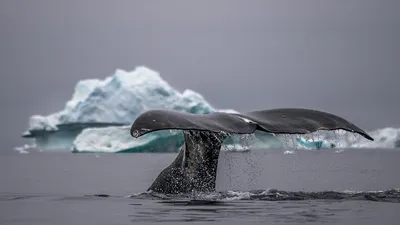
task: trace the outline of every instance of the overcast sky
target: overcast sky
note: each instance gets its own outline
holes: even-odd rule
[[[20,134],[26,129],[29,116],[33,114],[48,114],[62,109],[72,94],[74,86],[78,80],[88,78],[103,78],[110,75],[118,68],[130,70],[142,64],[160,72],[163,78],[180,90],[189,88],[201,93],[213,106],[221,108],[231,108],[241,111],[282,107],[307,107],[328,111],[348,119],[365,129],[371,129],[389,126],[400,127],[400,108],[398,98],[400,91],[400,6],[399,1],[367,0],[298,1],[236,0],[169,1],[133,0],[121,1],[79,0],[75,1],[37,0],[0,0],[0,28],[1,112],[0,121],[3,126],[1,141],[4,147],[10,148],[21,143]]]

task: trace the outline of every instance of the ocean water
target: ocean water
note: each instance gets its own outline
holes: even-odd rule
[[[398,224],[400,220],[400,175],[400,149],[355,149],[312,151],[298,150],[289,151],[257,149],[246,152],[221,152],[218,170],[217,185],[217,193],[195,193],[184,196],[171,196],[145,192],[148,187],[161,170],[175,159],[176,153],[140,154],[86,154],[33,152],[28,154],[8,153],[0,155],[0,225],[28,225],[107,224],[111,225],[134,224],[300,224],[394,224]]]

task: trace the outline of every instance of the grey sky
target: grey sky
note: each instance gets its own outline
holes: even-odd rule
[[[400,127],[398,96],[400,92],[400,26],[399,1],[353,0],[318,1],[215,0],[201,1],[133,1],[109,1],[1,0],[0,5],[0,66],[2,79],[1,86],[1,123],[4,127],[1,139],[3,146],[11,147],[21,143],[20,134],[27,126],[29,116],[33,114],[47,114],[60,110],[71,96],[76,81],[87,78],[102,78],[111,74],[118,68],[129,70],[139,65],[145,65],[157,71],[173,86],[181,90],[189,88],[199,92],[216,107],[231,108],[241,111],[280,107],[307,107],[330,111],[346,118],[366,129],[371,129],[389,126]]]

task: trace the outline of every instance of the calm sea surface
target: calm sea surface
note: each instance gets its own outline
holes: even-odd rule
[[[188,224],[303,224],[380,224],[399,224],[400,218],[400,150],[369,149],[309,151],[299,150],[285,153],[281,150],[257,150],[246,152],[222,152],[219,163],[216,193],[193,194],[186,196],[170,196],[145,192],[158,173],[174,159],[177,154],[93,154],[47,153],[33,152],[25,155],[10,151],[0,154],[0,225],[28,225],[107,224],[111,225],[134,224]]]

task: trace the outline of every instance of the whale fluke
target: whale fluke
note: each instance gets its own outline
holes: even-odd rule
[[[222,143],[227,136],[235,134],[248,134],[253,133],[258,130],[270,133],[289,134],[304,134],[311,133],[321,130],[338,130],[340,129],[359,134],[368,139],[373,141],[373,138],[360,128],[345,119],[335,115],[317,110],[293,108],[278,109],[255,111],[242,114],[235,114],[218,112],[204,115],[191,114],[174,111],[164,110],[150,110],[140,115],[131,126],[130,133],[133,137],[137,138],[148,133],[160,130],[169,130],[174,129],[183,130],[185,143],[174,162],[162,171],[149,188],[149,190],[167,194],[171,194],[188,193],[193,191],[210,192],[215,190],[216,173],[218,164],[218,158]]]
[[[271,133],[294,134],[303,134],[312,133],[321,130],[345,130],[351,132],[357,133],[370,140],[374,139],[360,128],[341,117],[328,113],[320,111],[308,109],[288,108],[277,109],[256,111],[241,114],[237,114],[218,112],[199,115],[167,110],[150,110],[140,115],[134,122],[131,127],[130,132],[133,137],[139,137],[147,133],[160,130],[170,130],[174,129],[181,130],[193,130],[215,132],[223,132],[227,134],[247,134],[254,133],[255,129]]]
[[[141,114],[134,122],[131,127],[130,132],[133,137],[138,137],[150,132],[161,130],[191,130],[206,131],[218,133],[222,132],[229,133],[245,134],[252,133],[256,130],[257,126],[255,124],[249,123],[234,114],[215,112],[215,113],[199,115],[167,110],[151,110]]]
[[[239,115],[252,121],[258,125],[257,129],[271,133],[294,134],[303,134],[312,133],[321,130],[345,130],[349,132],[357,133],[368,139],[373,141],[373,138],[360,128],[345,119],[330,113],[310,109],[290,108],[281,108],[283,109],[278,109],[255,111]]]

